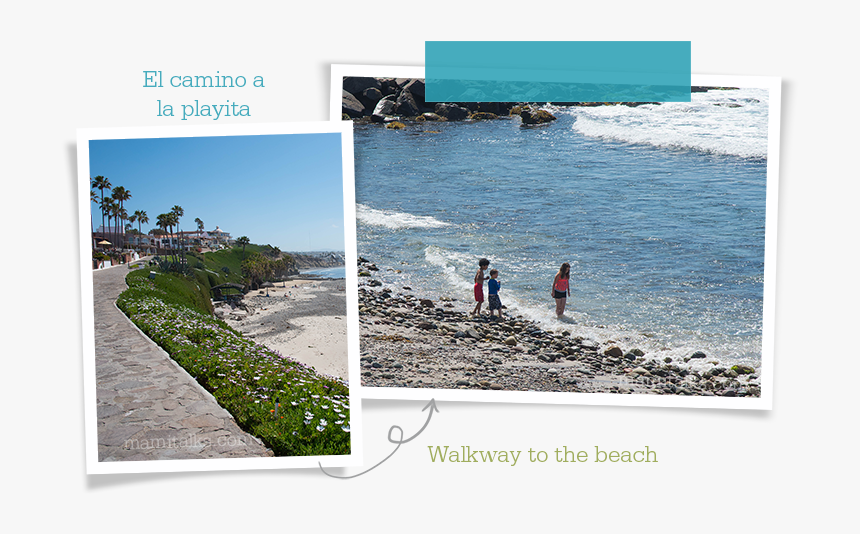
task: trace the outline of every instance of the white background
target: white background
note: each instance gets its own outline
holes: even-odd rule
[[[364,3],[274,4],[208,2],[191,5],[152,1],[143,3],[81,2],[5,7],[2,18],[2,105],[3,293],[2,442],[5,521],[23,528],[55,529],[82,523],[92,528],[136,530],[303,531],[310,530],[536,530],[553,526],[586,531],[741,531],[850,530],[849,511],[857,498],[856,334],[857,171],[854,163],[857,117],[854,18],[831,2],[777,11],[748,2],[615,2],[611,3],[532,2],[511,7],[463,2]],[[187,473],[85,476],[82,361],[74,148],[76,128],[182,124],[176,119],[157,119],[155,99],[179,103],[197,98],[224,104],[226,99],[250,105],[253,122],[328,120],[330,63],[422,65],[424,40],[691,40],[693,73],[779,76],[783,78],[774,394],[772,412],[651,408],[442,403],[426,431],[374,471],[353,480],[334,480],[314,470]],[[647,445],[659,454],[658,464],[530,464],[521,456],[519,465],[431,464],[428,444],[516,450],[568,448],[638,450]],[[423,402],[364,401],[364,461],[371,466],[393,450],[386,438],[390,424],[398,424],[410,435],[424,423]],[[142,70],[181,74],[264,75],[266,88],[223,92],[142,88]]]

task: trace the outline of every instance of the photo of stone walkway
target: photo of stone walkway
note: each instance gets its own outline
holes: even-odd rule
[[[138,330],[115,305],[116,298],[126,289],[125,278],[130,269],[124,265],[93,272],[94,296],[98,442],[98,461],[128,461],[145,460],[265,457],[274,455],[258,439],[240,429],[227,411],[164,351]]]

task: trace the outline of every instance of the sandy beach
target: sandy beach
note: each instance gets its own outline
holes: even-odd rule
[[[345,280],[309,280],[305,279],[276,283],[274,287],[249,292],[242,301],[253,309],[253,314],[232,313],[228,309],[216,313],[222,316],[229,325],[255,341],[273,350],[313,367],[317,372],[348,380],[346,307],[344,286]]]

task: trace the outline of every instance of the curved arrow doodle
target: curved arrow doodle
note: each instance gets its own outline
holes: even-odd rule
[[[399,449],[402,444],[413,440],[425,430],[429,424],[431,418],[434,411],[439,412],[434,399],[431,399],[427,405],[421,410],[424,411],[430,408],[427,419],[421,429],[408,439],[403,439],[403,431],[401,427],[394,425],[389,429],[388,438],[389,442],[398,444],[394,450],[382,460],[375,465],[360,473],[348,476],[344,476],[334,475],[325,471],[320,461],[318,463],[322,472],[332,478],[347,479],[358,477],[374,469],[392,457]],[[396,428],[400,433],[400,439],[392,439],[392,433]]]

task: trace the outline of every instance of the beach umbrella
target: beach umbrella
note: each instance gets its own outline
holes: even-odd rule
[[[99,245],[111,245],[111,243],[110,242],[106,240],[103,240],[97,243]]]

